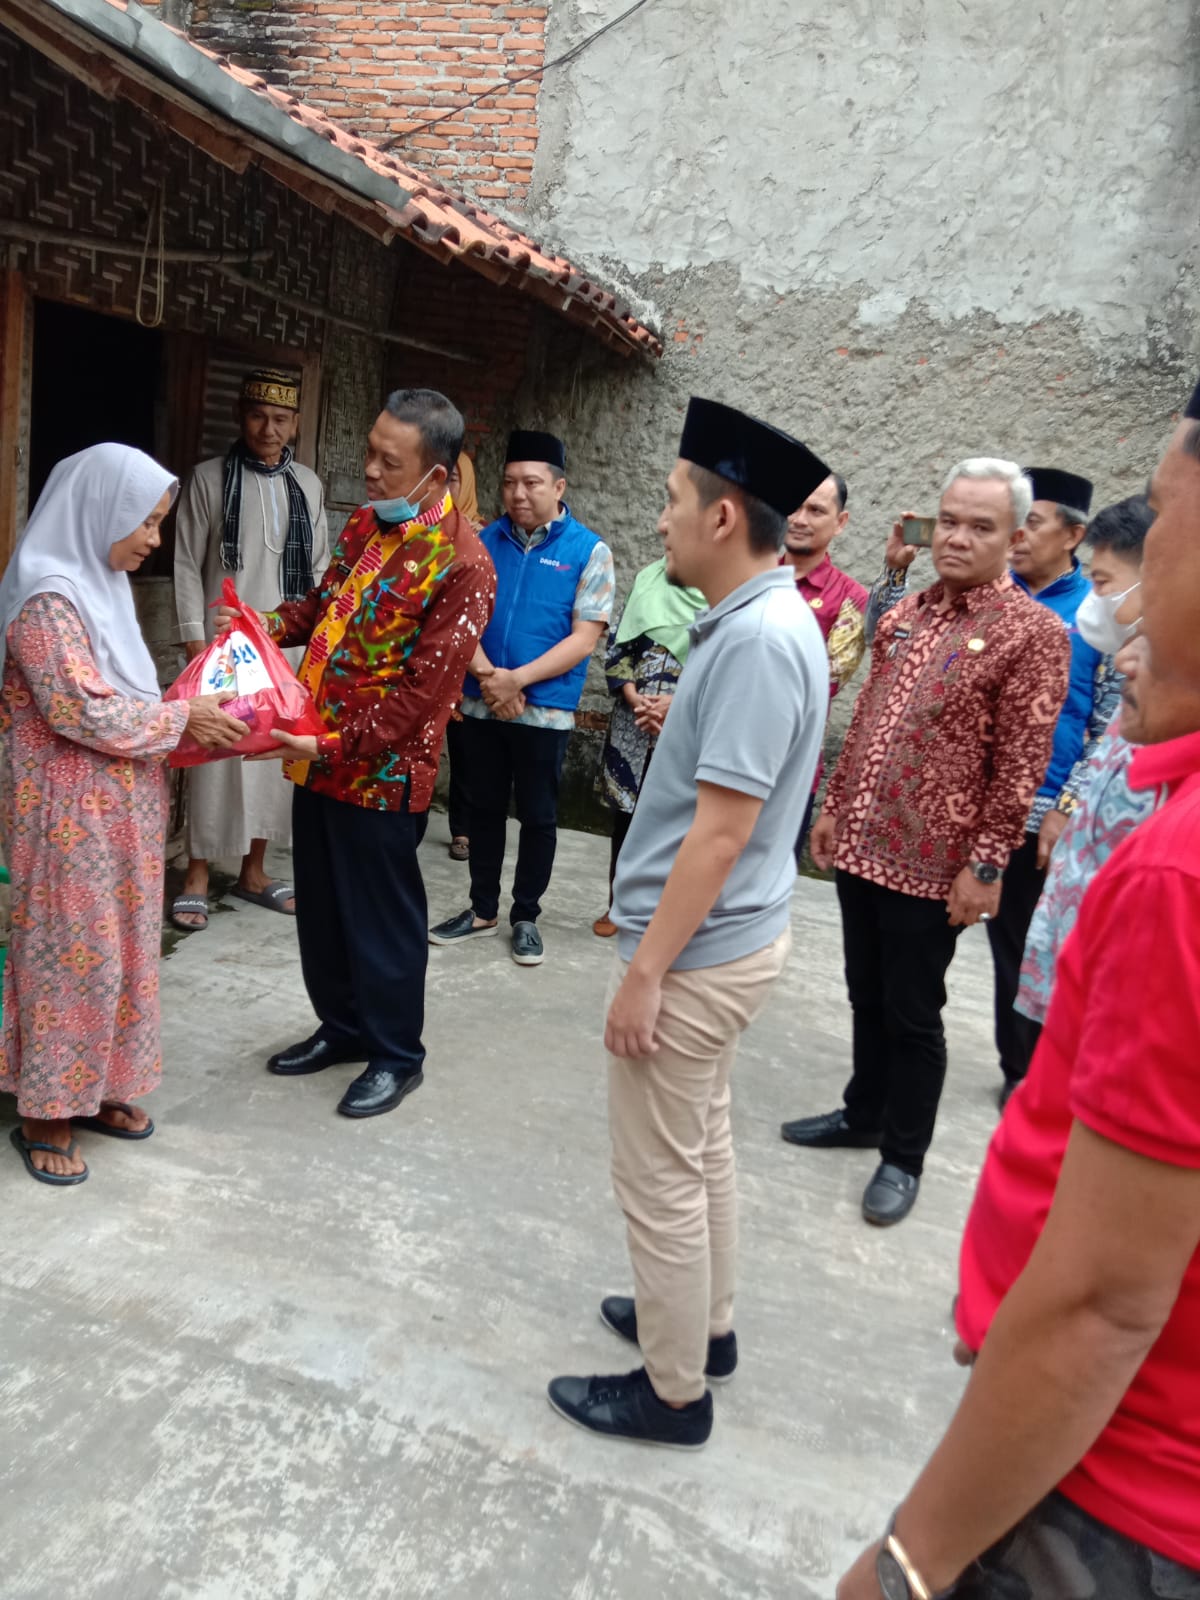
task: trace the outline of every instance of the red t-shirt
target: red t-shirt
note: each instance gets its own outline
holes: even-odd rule
[[[965,1232],[960,1265],[959,1334],[978,1351],[1000,1302],[1024,1268],[1049,1211],[1073,1120],[1142,1156],[1179,1166],[1200,1169],[1200,733],[1139,751],[1129,770],[1132,788],[1168,787],[1169,801],[1128,836],[1096,876],[1059,958],[1050,1010],[1028,1078],[1011,1101],[994,1135]],[[1190,1261],[1168,1322],[1097,1442],[1059,1487],[1066,1496],[1103,1523],[1190,1568],[1200,1569],[1200,1251]]]

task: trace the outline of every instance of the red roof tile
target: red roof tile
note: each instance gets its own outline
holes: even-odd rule
[[[591,280],[567,259],[546,253],[539,244],[486,210],[453,193],[423,172],[307,106],[302,100],[172,29],[191,48],[212,60],[243,89],[270,102],[300,126],[321,137],[373,173],[389,178],[411,193],[409,203],[398,210],[375,198],[369,201],[394,228],[396,234],[445,261],[457,260],[488,278],[531,293],[574,322],[580,322],[618,347],[660,357],[664,351],[660,337],[611,291]],[[117,10],[127,10],[124,0],[105,0]],[[319,182],[325,175],[312,168]]]

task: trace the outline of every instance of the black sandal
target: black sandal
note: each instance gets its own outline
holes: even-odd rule
[[[207,926],[209,918],[209,910],[207,897],[203,895],[195,895],[179,894],[172,902],[169,919],[173,926],[181,932],[190,933],[204,930]],[[202,923],[189,923],[179,920],[181,914],[200,915],[205,919]]]
[[[86,1165],[82,1173],[66,1175],[51,1174],[36,1167],[32,1159],[32,1152],[37,1151],[72,1157],[77,1153],[78,1145],[74,1139],[65,1148],[38,1141],[27,1140],[19,1124],[10,1131],[10,1141],[21,1155],[29,1175],[37,1181],[52,1186],[74,1186],[83,1182],[90,1176]]]
[[[85,1129],[123,1140],[143,1140],[151,1136],[155,1130],[155,1123],[148,1118],[145,1127],[136,1130],[121,1127],[106,1121],[99,1115],[93,1116],[81,1116],[70,1119],[74,1127]],[[100,1107],[101,1112],[106,1108],[119,1111],[129,1116],[134,1115],[135,1109],[130,1103],[115,1101],[102,1101]]]

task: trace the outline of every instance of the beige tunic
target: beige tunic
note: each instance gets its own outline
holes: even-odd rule
[[[199,463],[183,486],[177,517],[174,580],[180,641],[213,638],[212,603],[219,599],[224,578],[232,577],[241,600],[261,611],[273,610],[281,601],[281,567],[288,523],[286,484],[282,475],[271,477],[242,469],[241,570],[230,574],[221,565],[224,457]],[[283,778],[279,762],[244,762],[234,757],[194,768],[189,775],[189,854],[196,859],[214,860],[245,855],[253,838],[289,843],[292,785]],[[294,469],[309,506],[313,524],[313,571],[318,581],[329,563],[329,542],[321,481],[312,471],[296,463]],[[298,666],[302,650],[285,651],[294,668]]]

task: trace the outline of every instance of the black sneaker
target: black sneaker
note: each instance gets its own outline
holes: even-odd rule
[[[712,1383],[726,1383],[734,1376],[738,1360],[736,1334],[732,1330],[726,1335],[710,1339],[704,1376]],[[637,1319],[634,1299],[622,1296],[610,1296],[601,1301],[600,1320],[611,1330],[634,1344],[638,1344]]]
[[[544,948],[542,940],[535,923],[528,921],[519,921],[512,926],[512,958],[518,965],[533,966],[541,964],[544,959]]]
[[[430,929],[428,935],[429,943],[440,946],[455,945],[474,938],[496,936],[499,930],[498,922],[475,927],[475,916],[471,907],[461,913]]]
[[[677,1410],[660,1401],[643,1367],[625,1375],[583,1377],[562,1376],[553,1380],[547,1389],[551,1407],[568,1420],[594,1433],[682,1450],[699,1450],[708,1440],[712,1427],[712,1398],[710,1392]]]

